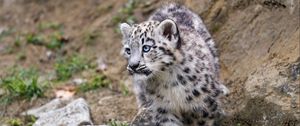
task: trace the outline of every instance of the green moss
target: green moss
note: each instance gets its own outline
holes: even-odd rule
[[[64,26],[62,24],[55,22],[42,22],[38,24],[38,30],[42,31],[43,30],[51,29],[54,30],[58,30],[62,28]]]
[[[59,81],[63,81],[68,79],[72,77],[72,75],[85,69],[89,67],[89,65],[86,59],[82,57],[77,55],[73,55],[73,56],[61,59],[58,60],[55,64],[55,69],[58,82]]]
[[[37,45],[44,45],[45,41],[45,40],[44,36],[35,34],[28,34],[26,37],[26,39],[27,43]]]
[[[87,32],[89,33],[85,33],[84,36],[84,42],[88,45],[93,45],[96,41],[96,39],[100,36],[101,38],[101,33],[99,32]]]
[[[136,22],[136,20],[133,15],[134,13],[134,11],[137,7],[139,2],[137,1],[139,0],[129,0],[124,7],[120,9],[118,13],[114,16],[113,15],[112,21],[113,25],[116,25],[122,22],[126,22],[131,24],[135,22]]]
[[[47,36],[45,36],[41,34],[28,34],[26,37],[26,39],[27,43],[36,45],[48,47],[46,48],[50,49],[60,49],[64,44],[66,40],[64,40],[63,35],[63,33],[61,32],[53,32],[51,35]]]
[[[112,120],[107,124],[110,126],[129,126],[129,124],[125,122],[115,121],[117,120]]]
[[[93,90],[104,87],[108,87],[111,82],[103,75],[94,75],[96,76],[92,77],[92,79],[85,83],[80,85],[77,89],[79,91],[85,92],[88,91]]]
[[[130,93],[128,88],[125,84],[121,84],[121,90],[122,94],[126,96],[130,94],[128,93]]]
[[[27,57],[26,56],[24,52],[21,52],[17,54],[17,59],[20,61],[26,60]]]
[[[60,49],[64,44],[64,40],[62,35],[64,34],[60,32],[55,32],[50,36],[50,40],[46,45],[46,47],[49,49]]]
[[[97,7],[97,11],[100,15],[108,12],[112,10],[113,9],[113,5],[111,4],[109,5],[99,5],[101,6]]]
[[[0,33],[0,41],[4,38],[13,34],[15,31],[16,30],[10,28],[8,29],[3,29]]]
[[[18,118],[12,118],[7,121],[7,124],[11,126],[33,126],[33,125],[36,120],[37,119],[33,116],[24,116],[26,117]]]
[[[17,36],[14,42],[14,46],[16,47],[20,47],[21,43],[21,41],[20,36]]]
[[[30,99],[34,97],[39,97],[43,96],[43,87],[41,87],[38,83],[38,75],[36,70],[32,69],[14,69],[12,73],[6,77],[0,80],[0,87],[5,90],[5,95],[0,98],[0,102],[1,101],[6,104],[11,102],[12,101],[16,98],[23,98]]]
[[[13,119],[8,120],[8,124],[11,126],[22,126],[23,125],[23,121],[22,123],[21,119],[17,118],[13,118]]]
[[[220,27],[221,29],[221,24],[217,23],[213,25],[211,30],[212,32],[213,33],[217,33],[215,32],[219,31]]]
[[[37,118],[33,116],[25,116],[25,121],[24,121],[26,124],[26,126],[34,126],[32,125],[36,122]]]

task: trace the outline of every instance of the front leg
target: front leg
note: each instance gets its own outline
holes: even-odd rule
[[[180,126],[184,125],[172,114],[167,112],[167,111],[160,109],[162,108],[154,109],[149,109],[143,108],[145,109],[141,109],[134,119],[131,124],[131,126]]]
[[[130,125],[133,126],[154,126],[155,124],[155,122],[153,120],[153,114],[151,110],[144,108],[140,108],[139,112],[138,113],[134,118]]]

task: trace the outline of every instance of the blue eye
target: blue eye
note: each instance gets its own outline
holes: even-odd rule
[[[130,55],[131,54],[130,49],[131,48],[125,48],[125,50],[126,54]]]
[[[144,45],[143,48],[143,52],[149,52],[151,48],[152,47],[148,45]]]

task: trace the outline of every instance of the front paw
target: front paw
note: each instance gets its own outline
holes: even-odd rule
[[[133,126],[152,126],[156,124],[153,121],[153,115],[150,113],[152,112],[147,109],[142,109],[140,110],[139,111],[137,115],[136,115],[130,125]]]

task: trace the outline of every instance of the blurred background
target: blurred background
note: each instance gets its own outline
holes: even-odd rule
[[[177,2],[186,6],[201,16],[216,42],[220,56],[222,81],[230,90],[229,96],[223,99],[227,116],[221,125],[236,126],[300,126],[300,120],[300,60],[299,56],[300,34],[299,28],[300,19],[299,0],[184,0],[170,1],[148,0],[0,0],[0,125],[31,125],[35,122],[36,117],[21,114],[30,109],[39,107],[56,98],[67,99],[84,98],[89,105],[92,121],[96,124],[106,124],[116,120],[122,122],[129,122],[137,112],[137,108],[131,85],[131,79],[126,70],[126,61],[120,54],[122,36],[118,28],[119,22],[138,23],[144,21],[160,6],[169,2]]]

